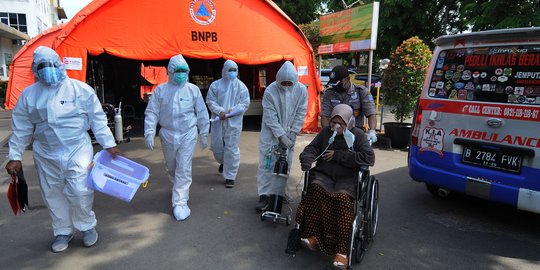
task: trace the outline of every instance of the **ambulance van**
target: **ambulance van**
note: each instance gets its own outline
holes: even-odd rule
[[[430,192],[437,196],[444,197],[454,191],[514,206],[523,210],[540,213],[540,28],[521,28],[515,29],[496,30],[443,36],[433,40],[436,46],[414,117],[409,156],[409,173],[414,180],[424,182]]]

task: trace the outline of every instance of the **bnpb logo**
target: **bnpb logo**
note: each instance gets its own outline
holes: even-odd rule
[[[190,4],[190,14],[193,20],[197,23],[201,25],[208,25],[212,23],[215,19],[216,15],[216,8],[211,0],[192,0]]]

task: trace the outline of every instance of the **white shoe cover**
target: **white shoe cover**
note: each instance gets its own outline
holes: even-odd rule
[[[190,216],[191,211],[189,207],[186,205],[175,205],[173,211],[174,216],[177,221],[182,221],[186,219]]]

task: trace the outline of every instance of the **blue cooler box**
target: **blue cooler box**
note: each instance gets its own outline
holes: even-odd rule
[[[127,202],[131,201],[140,185],[145,182],[146,182],[149,176],[149,170],[148,168],[119,155],[114,160],[112,157],[106,150],[102,150],[95,155],[93,161],[93,166],[88,176],[88,180],[89,186],[100,192],[107,194]]]

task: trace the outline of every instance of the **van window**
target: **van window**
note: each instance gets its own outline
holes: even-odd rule
[[[528,46],[510,46],[482,47],[442,50],[437,57],[429,87],[428,96],[435,98],[454,100],[465,100],[489,102],[526,104],[540,106],[540,46],[536,45]]]

